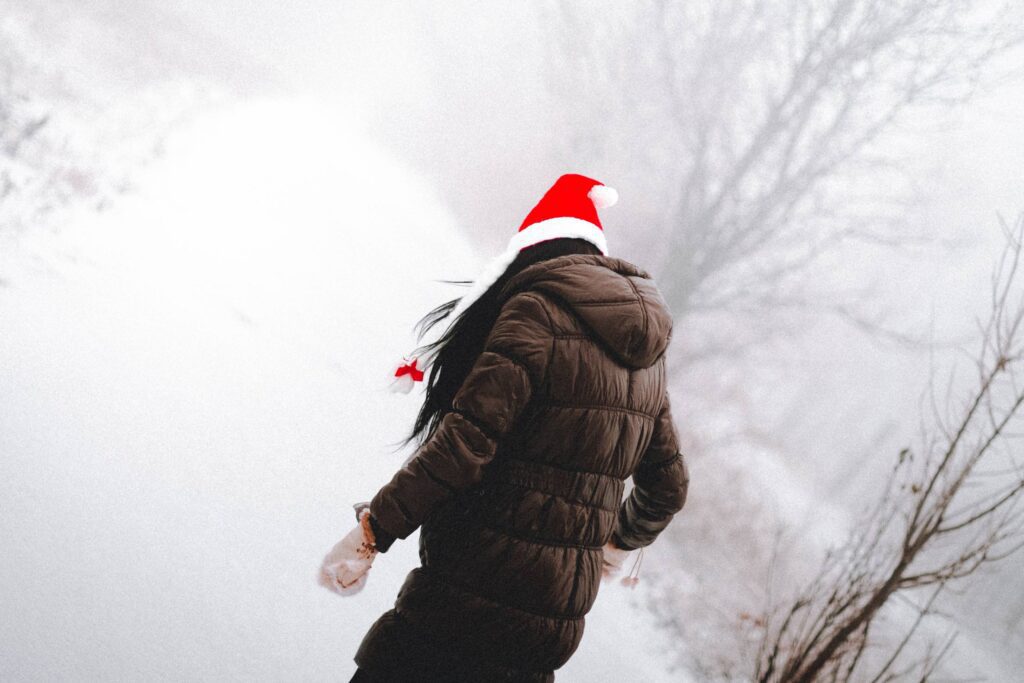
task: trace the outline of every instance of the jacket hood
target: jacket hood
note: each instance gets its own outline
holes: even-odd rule
[[[672,334],[672,318],[666,302],[649,274],[642,269],[622,259],[603,255],[569,254],[531,264],[511,278],[502,290],[500,299],[504,301],[515,293],[525,290],[540,290],[574,312],[624,365],[633,368],[644,368],[652,366],[667,348]]]

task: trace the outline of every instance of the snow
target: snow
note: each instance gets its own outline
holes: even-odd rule
[[[404,397],[385,392],[392,364],[416,345],[411,326],[426,310],[458,292],[433,280],[471,278],[481,263],[432,189],[394,156],[370,143],[359,122],[312,102],[293,99],[223,104],[197,117],[168,141],[165,154],[137,179],[137,190],[103,214],[84,213],[64,232],[27,235],[19,249],[0,255],[0,543],[0,606],[0,680],[347,680],[355,666],[351,658],[368,626],[392,604],[405,574],[417,564],[417,532],[378,558],[363,592],[343,599],[316,585],[321,556],[356,523],[351,504],[370,499],[409,455],[389,448],[410,428],[419,392]],[[558,674],[559,680],[681,680],[668,666],[670,647],[643,608],[644,582],[634,591],[616,584],[603,586],[578,653]]]

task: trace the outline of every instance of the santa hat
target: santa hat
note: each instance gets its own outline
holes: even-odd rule
[[[505,271],[522,249],[549,240],[559,238],[580,238],[592,243],[605,255],[609,254],[605,235],[598,216],[597,209],[610,207],[616,203],[618,196],[616,190],[588,177],[576,174],[568,174],[560,176],[526,217],[504,251],[489,262],[467,292],[459,300],[447,319],[453,321],[485,292]],[[408,394],[417,381],[422,381],[428,364],[432,358],[411,356],[405,358],[395,371],[391,390]]]

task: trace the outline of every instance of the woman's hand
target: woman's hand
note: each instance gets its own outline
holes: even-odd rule
[[[359,524],[353,529],[338,543],[331,550],[323,560],[319,580],[321,585],[343,596],[350,596],[360,592],[365,585],[368,572],[378,552],[374,545],[373,532],[368,520],[369,510],[364,508],[359,515]]]
[[[605,582],[611,581],[621,570],[627,558],[632,551],[618,548],[610,541],[603,546],[602,578],[600,579]]]

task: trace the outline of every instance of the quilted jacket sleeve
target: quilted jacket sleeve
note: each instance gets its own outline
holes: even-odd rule
[[[481,481],[484,466],[494,457],[499,439],[512,428],[537,387],[545,380],[552,343],[552,328],[542,301],[536,293],[523,292],[513,296],[504,304],[480,354],[435,431],[416,453],[371,500],[370,510],[376,525],[384,530],[388,542],[377,548],[383,552],[394,538],[404,539],[420,526],[431,510],[448,497]]]
[[[667,390],[655,423],[652,438],[633,474],[634,486],[629,495],[621,504],[612,541],[619,548],[630,550],[650,545],[667,526],[676,513],[682,509],[686,500],[689,482],[689,474],[684,458],[679,449],[678,436],[674,426]]]

